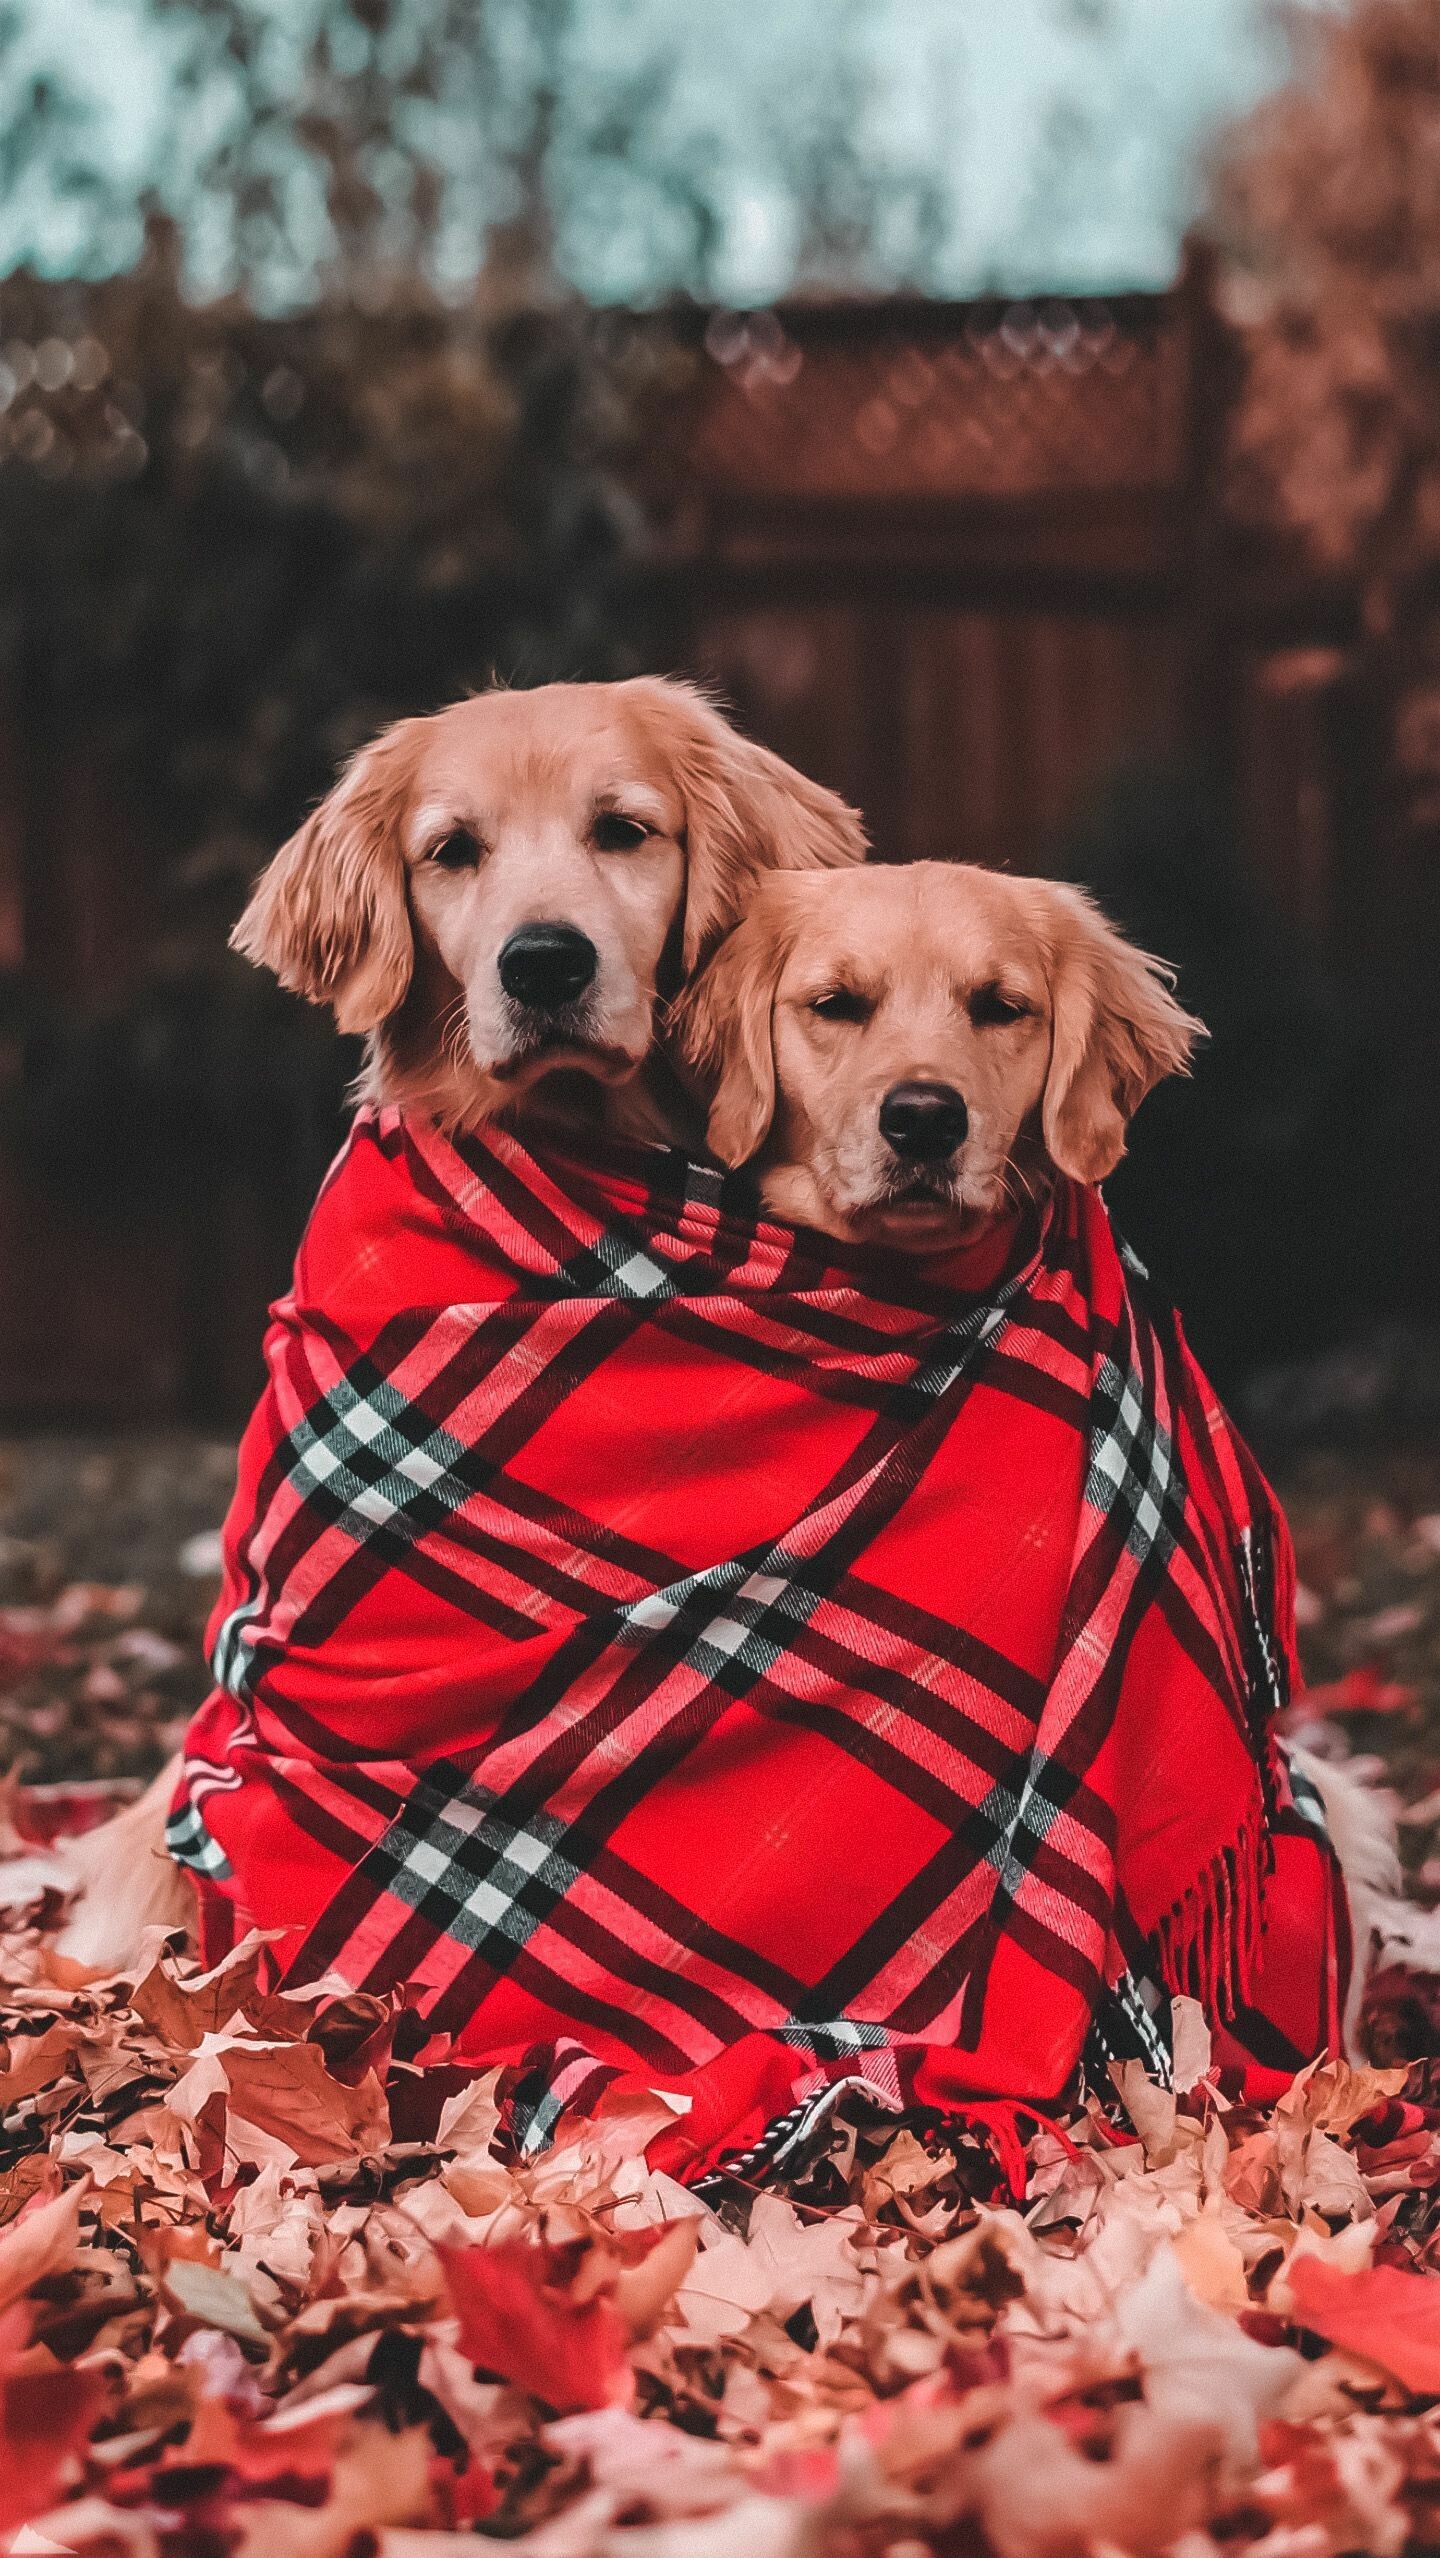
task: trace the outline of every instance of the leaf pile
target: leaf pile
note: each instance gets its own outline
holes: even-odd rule
[[[339,1991],[267,1992],[258,1938],[207,1975],[161,1940],[135,1981],[68,1979],[31,1932],[1,1939],[0,2544],[24,2552],[416,2558],[455,2536],[516,2540],[538,2558],[864,2558],[884,2550],[1049,2558],[1076,2551],[1263,2548],[1273,2558],[1431,2546],[1440,2529],[1440,2108],[1398,2070],[1314,2069],[1268,2114],[1225,2101],[1196,2011],[1180,2019],[1196,2085],[1177,2100],[1127,2070],[1117,2090],[1140,2137],[1117,2129],[1098,2103],[1030,2141],[1025,2206],[1000,2199],[984,2150],[957,2130],[839,2119],[789,2193],[728,2186],[712,2208],[646,2167],[644,2149],[672,2116],[664,2097],[618,2100],[591,2121],[562,2118],[549,2152],[517,2158],[504,2137],[497,2081],[408,2065],[399,2003]]]
[[[132,1440],[0,1438],[0,1762],[22,1774],[28,1785],[150,1776],[174,1747],[209,1685],[201,1638],[219,1581],[219,1540],[214,1523],[223,1513],[236,1472],[234,1445],[178,1432]]]
[[[1389,1784],[1406,1806],[1399,1830],[1411,1894],[1423,1904],[1440,1897],[1440,1857],[1434,1854],[1434,1834],[1440,1823],[1440,1462],[1433,1451],[1399,1450],[1361,1461],[1313,1452],[1284,1488],[1300,1571],[1299,1630],[1308,1683],[1290,1718],[1295,1737],[1327,1757],[1357,1756],[1360,1773]]]

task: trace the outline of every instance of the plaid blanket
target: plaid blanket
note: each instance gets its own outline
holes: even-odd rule
[[[578,1165],[536,1155],[508,1134],[452,1138],[392,1111],[362,1113],[321,1194],[267,1339],[268,1387],[244,1441],[211,1645],[218,1687],[191,1727],[170,1844],[198,1878],[209,1953],[247,1925],[283,1930],[283,1977],[405,1989],[418,2056],[510,2065],[517,2128],[531,2141],[617,2076],[675,2095],[664,2160],[682,2174],[772,2156],[845,2086],[894,2107],[1054,2100],[1090,2065],[1136,2050],[1163,2074],[1167,1990],[1200,1997],[1248,2067],[1282,2075],[1334,2039],[1344,1955],[1330,1852],[1294,1797],[1270,1731],[1292,1670],[1292,1556],[1276,1504],[1169,1317],[1151,1312],[1096,1194],[1061,1183],[1043,1214],[922,1268],[762,1221],[744,1184],[657,1148]],[[1276,1856],[1285,1862],[1282,1934],[1268,1908]]]

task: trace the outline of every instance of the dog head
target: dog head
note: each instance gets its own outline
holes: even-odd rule
[[[264,872],[233,935],[234,946],[311,1000],[331,1004],[341,1029],[371,1039],[370,1089],[455,1122],[480,1121],[557,1072],[576,1071],[602,1084],[626,1082],[650,1051],[658,997],[682,985],[744,908],[753,881],[767,869],[833,866],[863,858],[860,820],[837,798],[736,732],[697,690],[658,677],[626,682],[492,692],[393,727],[356,757],[338,784]]]
[[[1162,964],[1131,947],[1078,888],[937,862],[836,877],[766,881],[681,1008],[680,1049],[711,1096],[709,1144],[725,1163],[757,1162],[766,1201],[785,1217],[841,1236],[925,1252],[945,1249],[987,1225],[1028,1187],[1027,1159],[1092,1184],[1119,1163],[1131,1114],[1161,1076],[1183,1071],[1200,1028],[1173,1000]]]

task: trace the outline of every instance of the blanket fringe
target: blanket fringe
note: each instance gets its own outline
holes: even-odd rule
[[[1258,1808],[1233,1841],[1215,1855],[1193,1885],[1176,1902],[1156,1930],[1155,1944],[1164,1986],[1173,1994],[1196,1998],[1208,2016],[1228,2024],[1247,2002],[1263,1931],[1265,1879],[1273,1862],[1273,1844],[1263,1808]]]

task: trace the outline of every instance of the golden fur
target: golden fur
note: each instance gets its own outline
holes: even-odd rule
[[[843,865],[863,858],[864,829],[842,801],[736,731],[694,687],[649,676],[615,684],[562,684],[475,696],[432,716],[401,721],[367,747],[263,874],[234,933],[234,946],[306,998],[332,1005],[340,1028],[370,1040],[365,1092],[456,1125],[476,1125],[502,1111],[590,1109],[623,1134],[669,1134],[670,1088],[643,1075],[652,1051],[657,998],[676,992],[743,910],[765,870]],[[587,935],[598,955],[596,978],[564,1040],[547,1043],[504,997],[496,961],[510,933],[533,921],[567,923]]]
[[[925,863],[824,878],[772,878],[757,884],[746,916],[684,1000],[677,1025],[682,1052],[710,1097],[709,1146],[727,1164],[755,1163],[766,1203],[788,1219],[842,1236],[919,1251],[943,1249],[992,1220],[1048,1164],[1086,1184],[1104,1179],[1123,1155],[1128,1119],[1158,1079],[1184,1070],[1201,1027],[1173,999],[1163,964],[1130,946],[1077,887],[954,865]],[[879,1129],[880,1104],[899,1086],[942,1085],[964,1100],[969,1129],[951,1164],[919,1171],[896,1160]]]

